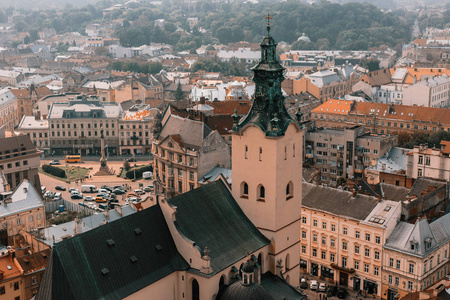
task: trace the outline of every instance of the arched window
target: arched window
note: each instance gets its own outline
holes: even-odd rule
[[[287,272],[290,268],[290,256],[291,255],[287,254],[285,260],[285,266]]]
[[[290,284],[290,277],[288,274],[286,277],[286,282]]]
[[[169,148],[172,148],[173,146],[172,142],[169,142],[168,145]]]
[[[265,199],[265,190],[264,186],[260,184],[259,186],[258,184],[257,192],[257,196],[258,194],[257,200],[261,200],[264,201]]]
[[[291,181],[287,184],[286,189],[286,200],[288,200],[292,198],[293,196],[294,189],[292,181]]]
[[[219,288],[223,288],[221,287],[225,286],[225,275],[222,275],[219,282]]]
[[[196,279],[193,279],[192,284],[192,300],[200,300],[199,285]]]
[[[295,157],[295,144],[293,144],[293,157]]]
[[[248,198],[248,185],[244,180],[241,184],[240,191],[241,197],[244,198]]]

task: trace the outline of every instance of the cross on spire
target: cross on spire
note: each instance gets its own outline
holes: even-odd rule
[[[265,18],[266,20],[267,18],[267,26],[266,26],[268,34],[269,34],[270,30],[270,20],[273,18],[269,15],[271,14],[269,12]]]

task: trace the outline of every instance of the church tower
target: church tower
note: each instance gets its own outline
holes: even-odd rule
[[[247,115],[241,121],[236,113],[233,117],[234,121],[232,143],[232,175],[233,179],[232,190],[233,195],[246,215],[265,236],[272,241],[269,256],[263,260],[263,272],[270,271],[275,274],[281,273],[292,286],[299,286],[300,233],[300,220],[302,196],[302,145],[303,135],[300,124],[301,114],[297,113],[296,120],[292,120],[285,107],[281,87],[284,69],[276,58],[276,43],[270,35],[270,15],[268,15],[267,32],[261,43],[261,61],[252,69],[254,73],[255,90],[252,107]]]

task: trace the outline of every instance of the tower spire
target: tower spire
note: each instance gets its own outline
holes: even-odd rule
[[[233,131],[238,132],[244,127],[251,124],[257,126],[268,136],[283,136],[289,124],[294,121],[290,116],[287,111],[284,104],[284,97],[282,93],[281,84],[284,79],[283,73],[285,69],[280,64],[276,56],[276,41],[269,35],[270,29],[270,20],[273,18],[267,13],[267,36],[264,37],[260,45],[261,49],[261,59],[257,65],[252,68],[254,75],[253,80],[255,83],[255,92],[253,96],[253,101],[252,106],[249,112],[240,122],[233,125]]]

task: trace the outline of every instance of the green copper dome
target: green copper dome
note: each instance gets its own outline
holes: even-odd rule
[[[233,127],[234,132],[238,132],[244,127],[252,124],[257,126],[268,136],[283,136],[289,124],[294,121],[290,116],[287,111],[284,104],[284,97],[282,94],[281,84],[284,79],[284,69],[280,64],[276,57],[276,48],[277,44],[274,39],[270,36],[270,25],[268,22],[267,27],[267,34],[263,39],[261,43],[261,60],[256,66],[252,68],[254,75],[253,80],[255,83],[255,92],[253,96],[253,102],[249,113],[239,122],[237,118]],[[272,19],[269,16],[265,18]]]

